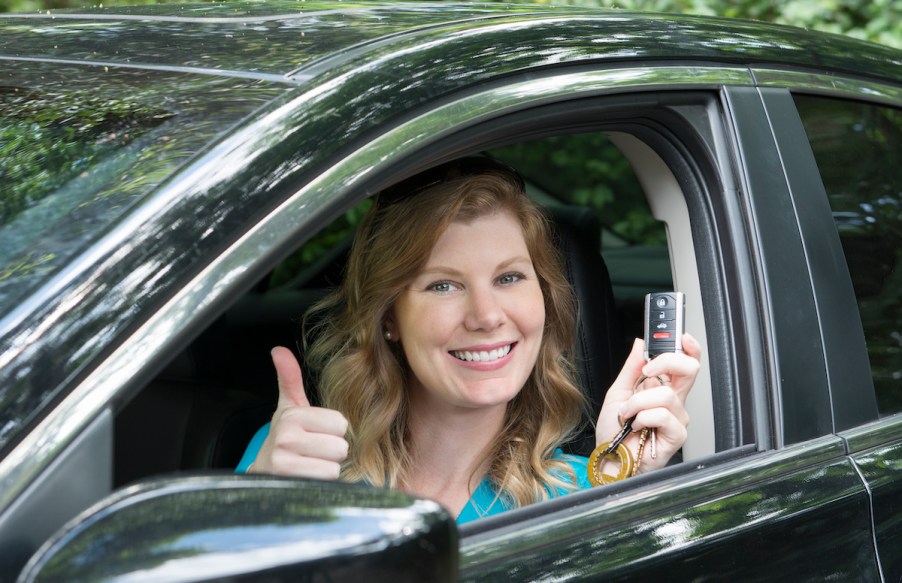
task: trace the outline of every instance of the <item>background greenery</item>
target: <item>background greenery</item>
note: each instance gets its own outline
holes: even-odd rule
[[[751,19],[781,23],[830,32],[843,34],[895,47],[902,48],[902,2],[897,0],[642,0],[505,0],[518,3],[557,4],[699,14]],[[147,0],[0,0],[0,12],[14,11],[18,12],[65,8],[83,8],[101,4],[106,6],[167,3],[167,1]],[[168,3],[179,3],[185,0],[168,0]]]

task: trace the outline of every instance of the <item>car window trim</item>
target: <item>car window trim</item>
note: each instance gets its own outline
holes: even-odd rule
[[[756,399],[769,398],[770,403],[757,402],[758,408],[764,407],[773,412],[772,422],[773,447],[779,448],[834,432],[832,409],[826,387],[826,366],[814,302],[810,275],[798,268],[807,264],[785,172],[774,171],[774,165],[784,163],[778,158],[775,140],[757,87],[726,87],[724,93],[728,114],[734,127],[736,154],[742,180],[741,188],[750,226],[758,292],[763,299],[759,315],[768,347],[765,353],[769,392],[755,391]],[[765,431],[767,422],[759,412],[756,416],[760,431]]]
[[[902,102],[902,86],[853,77],[794,70],[773,69],[752,67],[750,71],[757,86],[787,89],[792,92],[802,93],[849,99],[896,107]]]

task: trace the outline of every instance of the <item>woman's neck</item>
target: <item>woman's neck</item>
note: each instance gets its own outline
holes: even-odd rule
[[[479,409],[437,411],[427,407],[417,407],[416,399],[412,399],[409,430],[411,463],[408,481],[401,487],[409,493],[439,502],[455,516],[459,513],[489,469],[488,455],[503,427],[505,411],[505,406]]]

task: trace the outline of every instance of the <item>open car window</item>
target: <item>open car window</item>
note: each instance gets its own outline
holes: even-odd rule
[[[599,272],[607,271],[604,292],[594,287],[577,288],[581,316],[592,326],[591,335],[606,335],[604,368],[582,373],[593,408],[580,444],[573,443],[568,451],[588,456],[594,446],[593,427],[604,391],[619,371],[634,338],[641,337],[645,293],[675,289],[674,264],[691,297],[690,310],[696,311],[687,329],[703,342],[706,336],[697,267],[692,249],[690,220],[679,184],[650,147],[622,132],[590,131],[526,140],[478,151],[505,162],[523,174],[529,195],[545,209],[561,236],[573,237],[591,256],[592,287]],[[305,312],[341,281],[351,238],[372,200],[363,199],[313,235],[216,320],[146,388],[116,416],[115,481],[118,486],[155,473],[209,467],[234,469],[252,436],[274,411],[277,395],[269,350],[279,344],[303,353],[303,320]],[[709,377],[705,373],[694,388],[693,432],[680,456],[692,460],[715,452],[716,446]],[[597,314],[606,300],[612,302],[613,313]],[[317,399],[315,385],[306,386],[314,403]],[[677,210],[667,207],[676,196]]]

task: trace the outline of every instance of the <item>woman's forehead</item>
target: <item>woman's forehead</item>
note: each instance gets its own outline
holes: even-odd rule
[[[530,255],[521,224],[513,213],[505,210],[463,221],[452,221],[438,237],[423,268],[427,269],[437,263],[447,264],[464,263],[466,259],[475,262],[519,255],[528,259]]]

